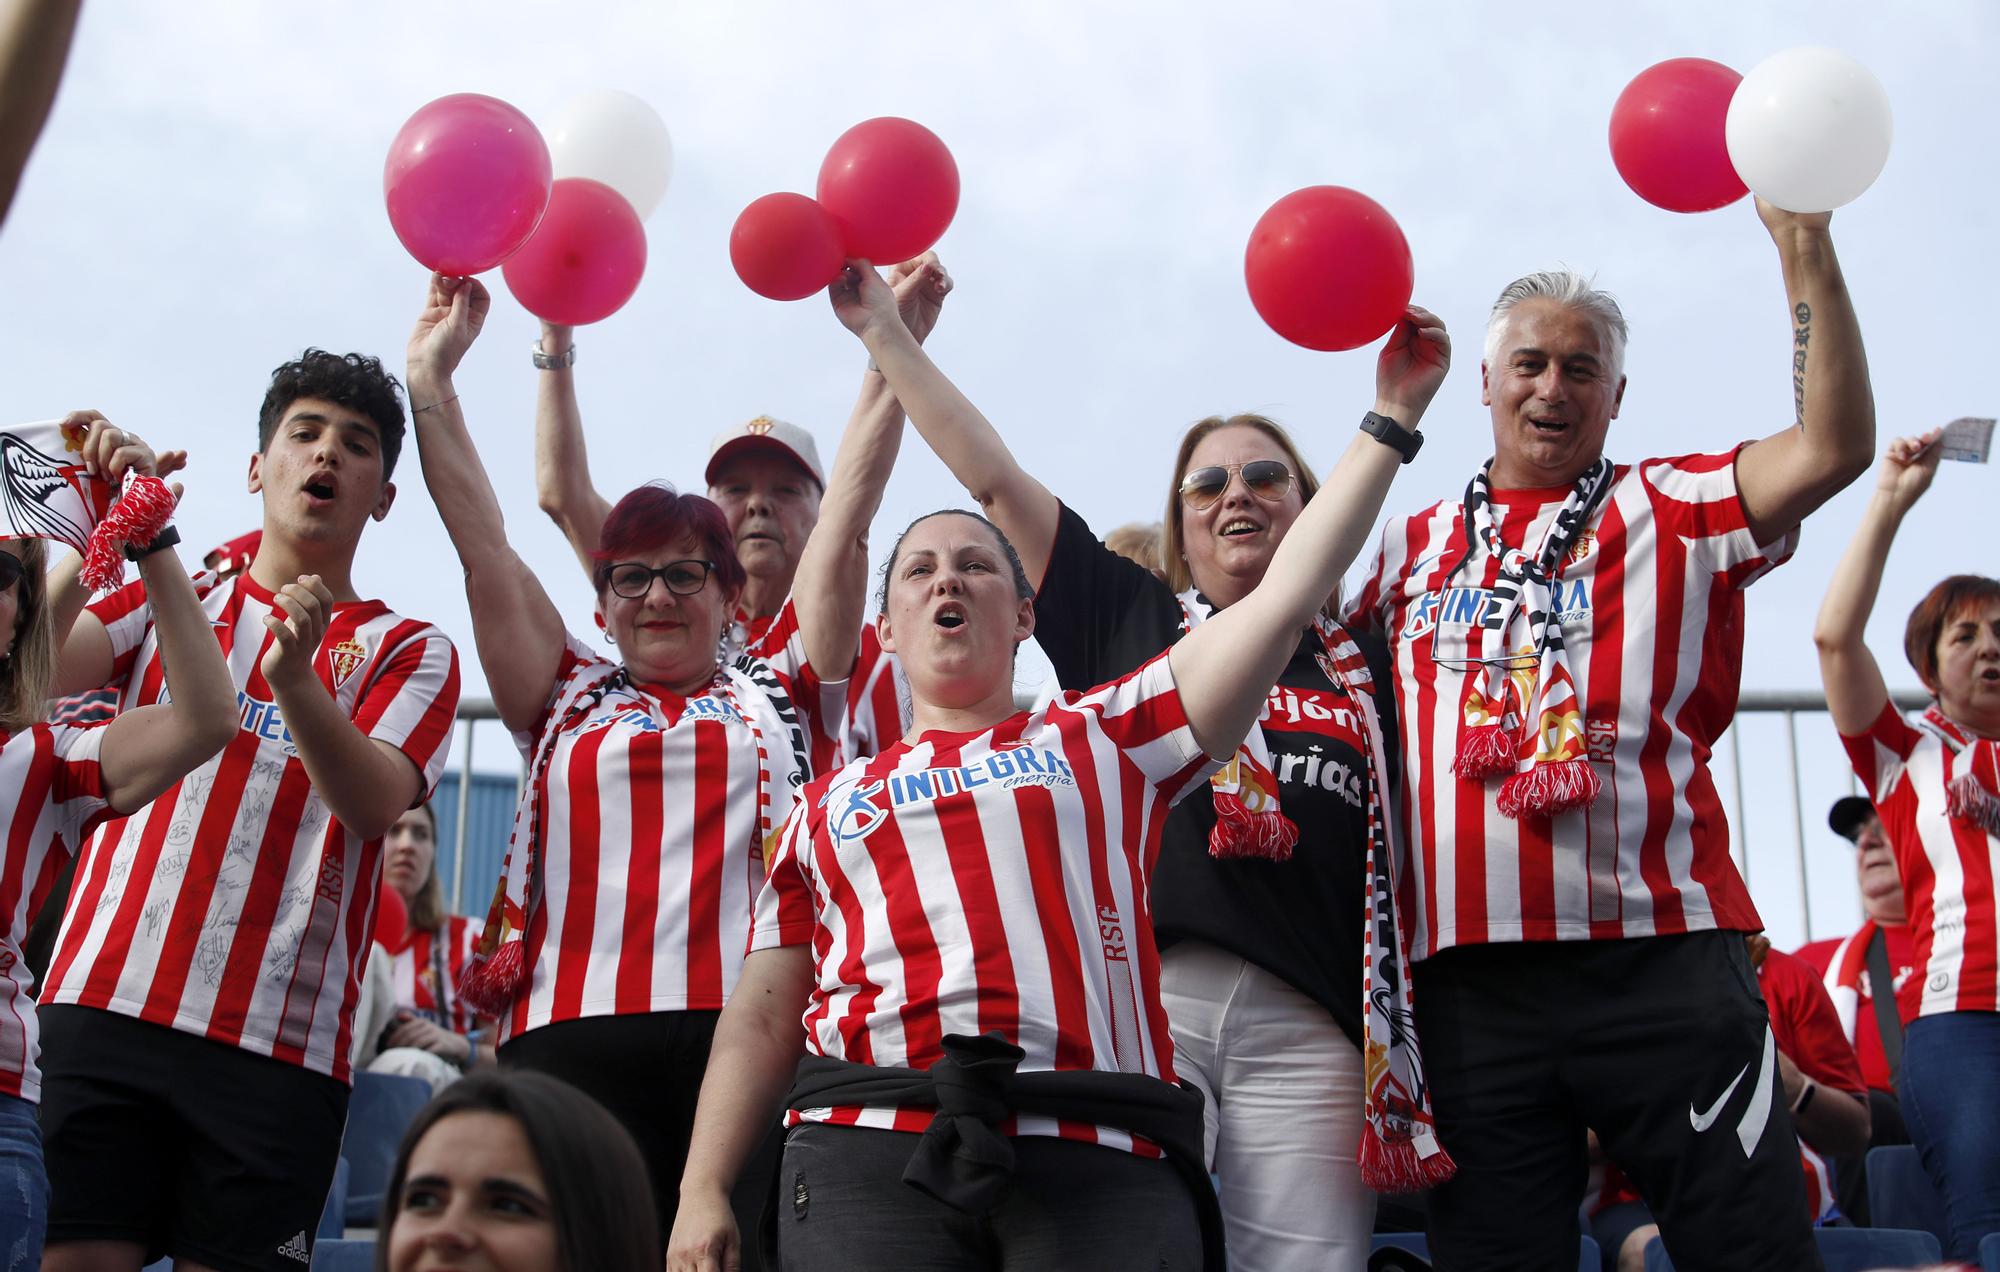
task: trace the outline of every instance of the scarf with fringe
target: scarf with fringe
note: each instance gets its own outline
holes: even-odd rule
[[[1939,738],[1947,754],[1946,771],[1946,815],[1981,829],[1989,836],[2000,837],[2000,741],[1978,737],[1957,724],[1934,705],[1921,714],[1919,725]]]
[[[1611,488],[1614,467],[1602,457],[1578,479],[1533,554],[1504,546],[1493,510],[1489,461],[1470,481],[1462,504],[1469,547],[1445,577],[1441,595],[1468,562],[1477,562],[1472,577],[1480,580],[1497,562],[1497,578],[1473,622],[1448,634],[1442,620],[1434,628],[1433,660],[1440,665],[1470,668],[1453,771],[1461,778],[1479,782],[1504,775],[1496,804],[1506,817],[1552,816],[1590,806],[1601,793],[1601,781],[1588,760],[1584,715],[1567,660],[1554,586],[1572,548]]]

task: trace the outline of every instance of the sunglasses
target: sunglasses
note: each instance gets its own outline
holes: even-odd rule
[[[0,552],[0,593],[8,590],[21,580],[25,573],[25,567],[22,561],[10,553]]]
[[[1266,459],[1222,466],[1208,466],[1192,470],[1185,475],[1179,489],[1182,500],[1195,511],[1204,511],[1216,503],[1226,491],[1232,474],[1240,477],[1246,487],[1254,496],[1269,502],[1279,502],[1291,490],[1295,480],[1293,472],[1284,462]]]
[[[696,559],[684,559],[670,562],[660,567],[651,568],[635,563],[621,563],[613,565],[608,572],[608,584],[613,594],[626,599],[642,599],[649,593],[654,579],[659,578],[673,595],[690,596],[702,591],[710,575],[717,568],[713,562]]]

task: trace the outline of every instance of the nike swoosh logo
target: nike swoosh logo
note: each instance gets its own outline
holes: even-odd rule
[[[1704,1112],[1697,1112],[1690,1103],[1690,1116],[1692,1127],[1696,1133],[1702,1133],[1711,1127],[1719,1116],[1722,1108],[1738,1086],[1750,1067],[1746,1064],[1732,1080],[1720,1097]]]

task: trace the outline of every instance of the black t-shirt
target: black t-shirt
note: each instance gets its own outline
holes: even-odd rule
[[[1266,704],[1261,726],[1279,782],[1280,807],[1301,832],[1291,859],[1284,862],[1249,859],[1218,860],[1208,853],[1208,836],[1217,818],[1207,791],[1195,791],[1175,807],[1164,828],[1162,850],[1151,883],[1151,911],[1161,948],[1187,938],[1207,942],[1260,966],[1323,1006],[1359,1047],[1366,833],[1365,760],[1357,711],[1319,667],[1320,639],[1307,630]],[[1078,514],[1064,506],[1036,605],[1036,636],[1065,689],[1084,690],[1126,675],[1183,635],[1183,613],[1174,592],[1154,574],[1105,548]],[[1387,685],[1385,649],[1362,640],[1379,686]],[[1378,689],[1387,745],[1393,750],[1393,720]]]

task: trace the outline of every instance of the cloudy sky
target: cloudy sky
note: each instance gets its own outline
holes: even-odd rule
[[[697,485],[708,436],[729,423],[767,412],[814,428],[829,460],[865,357],[819,299],[780,306],[743,289],[726,260],[729,224],[749,199],[780,188],[810,192],[824,148],[852,122],[887,113],[922,120],[953,148],[964,180],[960,214],[940,248],[959,283],[931,349],[1041,478],[1102,527],[1159,513],[1178,430],[1206,413],[1261,409],[1291,425],[1314,461],[1329,463],[1372,398],[1372,353],[1316,354],[1284,344],[1258,322],[1242,286],[1242,247],[1261,210],[1293,188],[1328,182],[1364,190],[1400,219],[1417,261],[1416,299],[1445,317],[1461,355],[1424,425],[1431,442],[1389,497],[1393,511],[1455,493],[1491,448],[1476,362],[1486,305],[1509,278],[1559,262],[1598,275],[1631,317],[1630,386],[1610,447],[1618,459],[1718,447],[1783,426],[1790,412],[1789,330],[1774,250],[1747,203],[1692,218],[1652,209],[1618,181],[1604,139],[1610,104],[1634,73],[1669,56],[1706,56],[1742,69],[1795,44],[1829,44],[1862,59],[1884,82],[1895,111],[1895,147],[1878,186],[1835,218],[1835,234],[1867,340],[1883,436],[2000,409],[1992,366],[1996,119],[1989,88],[2000,10],[1981,0],[1897,6],[1824,0],[1543,5],[1354,3],[635,4],[597,8],[513,3],[117,4],[91,0],[57,107],[0,241],[8,417],[28,421],[92,406],[156,442],[193,450],[185,533],[205,545],[258,523],[243,481],[265,377],[307,344],[377,352],[397,367],[424,280],[389,230],[381,196],[381,163],[398,125],[428,99],[459,90],[495,94],[544,121],[578,92],[618,87],[654,103],[677,144],[675,183],[651,221],[648,277],[626,310],[580,335],[578,377],[599,486],[613,494],[648,476]],[[588,629],[589,595],[557,533],[534,509],[530,458],[535,324],[495,279],[496,309],[458,382],[519,549],[543,573],[573,629]],[[1895,685],[1916,683],[1895,653],[1907,609],[1943,573],[1995,570],[1992,469],[1948,465],[1894,556],[1871,636]],[[1866,479],[1812,518],[1797,558],[1751,593],[1745,686],[1816,690],[1809,630],[1821,591],[1864,501]],[[469,638],[455,562],[411,458],[393,514],[362,543],[357,587]],[[1745,726],[1752,887],[1781,941],[1803,936],[1781,725],[1767,718]],[[1823,718],[1801,717],[1815,936],[1844,931],[1855,913],[1846,857],[1821,820],[1846,771]],[[956,489],[912,433],[877,527],[877,543]],[[485,689],[465,639],[467,694]]]

